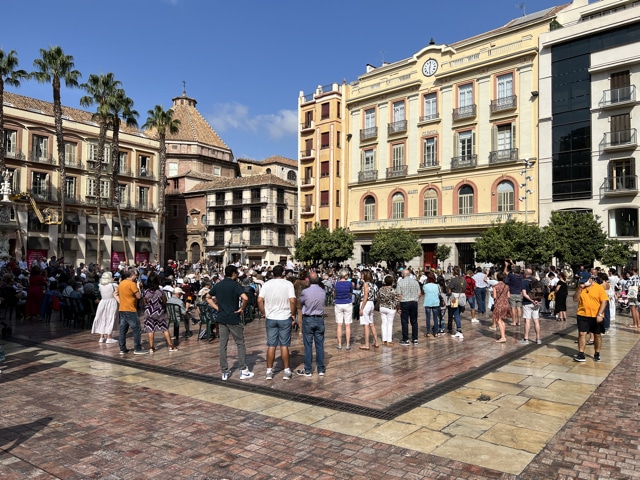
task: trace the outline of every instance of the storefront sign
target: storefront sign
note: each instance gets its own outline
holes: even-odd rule
[[[47,255],[48,251],[46,250],[34,249],[36,250],[27,250],[27,254],[26,258],[28,267],[30,268],[33,262],[36,261],[38,262],[38,266],[41,258],[45,260],[46,262],[47,258]]]
[[[111,257],[111,268],[112,272],[117,270],[120,263],[120,262],[125,260],[125,256],[124,252],[112,252]]]

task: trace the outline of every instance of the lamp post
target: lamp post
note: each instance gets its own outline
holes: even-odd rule
[[[528,174],[529,169],[533,167],[533,163],[531,157],[523,160],[524,165],[524,169],[520,171],[520,175],[524,175],[524,181],[519,185],[523,190],[523,195],[519,197],[519,200],[525,202],[525,224],[528,225],[528,196],[534,193],[532,189],[529,188],[528,182],[533,181],[533,177]]]
[[[202,242],[201,241],[202,246],[201,250],[200,259],[197,261],[204,260],[207,243],[207,231],[206,229],[202,231],[201,230],[200,234]]]

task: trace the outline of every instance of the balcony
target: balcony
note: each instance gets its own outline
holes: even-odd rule
[[[65,158],[64,163],[66,168],[84,169],[84,165],[80,158],[78,157],[74,157],[70,158]]]
[[[142,202],[138,202],[137,204],[136,202],[136,208],[137,210],[148,211],[152,211],[155,209],[154,208],[153,204],[149,203]]]
[[[517,106],[517,95],[512,95],[510,96],[503,97],[491,101],[490,108],[491,113],[495,113],[515,109]]]
[[[11,151],[5,151],[5,157],[8,158],[20,160],[25,160],[25,156],[22,152],[21,150],[13,150]]]
[[[394,122],[388,124],[388,135],[407,132],[407,120],[403,120]]]
[[[635,195],[638,191],[638,179],[637,175],[623,175],[625,176],[606,177],[600,188],[602,195],[628,195],[632,194]]]
[[[301,179],[301,187],[304,188],[309,188],[314,186],[314,177],[305,177]]]
[[[366,170],[364,171],[360,171],[358,174],[358,182],[361,182],[376,181],[378,177],[378,171],[376,170]]]
[[[378,135],[378,128],[376,127],[372,127],[370,128],[366,128],[362,130],[360,130],[360,141],[364,141],[369,140],[376,139]]]
[[[422,116],[419,119],[419,123],[425,123],[430,122],[439,121],[440,119],[439,113],[433,113],[428,115]]]
[[[616,107],[635,103],[636,99],[636,89],[634,85],[603,91],[602,99],[599,102],[598,106],[603,109]]]
[[[489,155],[489,164],[493,165],[494,164],[506,163],[518,161],[518,151],[517,147],[512,149],[507,149],[503,150],[491,151]]]
[[[29,160],[35,162],[41,163],[54,164],[54,159],[52,155],[48,155],[45,151],[45,153],[35,151],[31,151],[29,154]]]
[[[453,157],[451,161],[451,169],[455,169],[472,168],[476,167],[477,163],[477,155],[473,154],[472,155],[468,155]]]
[[[309,160],[314,158],[315,157],[315,153],[314,149],[305,149],[300,152],[300,159],[303,160]]]
[[[314,213],[314,206],[312,205],[303,205],[301,209],[301,215],[313,215]]]
[[[156,177],[146,169],[143,168],[138,171],[138,175],[137,178],[141,180],[150,181],[155,181]]]
[[[98,205],[99,202],[101,206],[107,207],[111,206],[111,202],[110,199],[106,198],[102,198],[96,197],[97,196],[91,194],[87,194],[86,199],[86,201],[85,199],[87,205]]]
[[[420,163],[420,164],[418,168],[420,169],[435,168],[439,168],[440,166],[437,161],[438,160],[435,159],[424,162]]]
[[[310,131],[313,131],[314,127],[314,122],[312,119],[301,124],[301,133],[306,133]]]
[[[637,132],[635,128],[634,129],[612,132],[606,132],[605,131],[601,146],[604,151],[611,151],[631,149],[635,149],[637,146]]]
[[[472,105],[456,108],[453,111],[453,119],[454,121],[463,119],[472,118],[476,117],[476,105],[474,104]]]
[[[45,190],[38,188],[30,188],[29,192],[33,198],[37,201],[50,201],[52,200],[52,196],[50,191]]]
[[[399,165],[401,166],[388,167],[386,170],[386,178],[388,179],[401,177],[405,177],[407,176],[408,166],[406,165]]]

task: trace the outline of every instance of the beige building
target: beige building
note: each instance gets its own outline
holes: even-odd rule
[[[292,159],[276,155],[260,160],[238,158],[237,162],[240,170],[240,176],[244,177],[263,174],[272,174],[284,180],[291,182],[296,183],[298,178],[298,162]]]
[[[347,133],[343,151],[347,192],[346,226],[356,235],[354,261],[369,263],[369,248],[378,228],[403,227],[416,233],[423,248],[423,255],[409,262],[412,266],[436,265],[436,246],[443,243],[452,247],[451,257],[445,261],[465,267],[475,265],[473,247],[475,238],[494,223],[511,219],[538,223],[538,143],[537,130],[538,108],[538,36],[547,31],[559,8],[553,8],[515,19],[502,27],[450,45],[438,45],[434,41],[409,58],[377,68],[368,66],[366,72],[350,85],[346,96],[343,126],[334,125]],[[304,192],[301,188],[301,203],[305,209]]]
[[[12,221],[16,222],[18,231],[10,234],[11,254],[21,253],[31,260],[41,257],[64,256],[65,264],[96,263],[98,247],[102,249],[102,267],[107,268],[125,258],[129,261],[156,261],[159,230],[158,219],[158,142],[140,131],[123,126],[120,131],[119,160],[119,201],[122,213],[122,226],[120,226],[112,200],[111,181],[112,168],[109,145],[106,146],[102,178],[96,179],[94,171],[98,162],[97,151],[99,129],[89,112],[63,106],[63,123],[65,147],[66,184],[60,186],[57,147],[52,103],[4,91],[4,122],[7,168],[12,174],[12,191],[30,193],[39,209],[60,210],[61,197],[65,196],[64,241],[59,233],[60,226],[42,224],[30,204],[19,201],[14,204],[11,213]],[[97,218],[96,204],[103,204],[101,220]],[[98,220],[102,225],[101,239],[97,237]],[[124,232],[124,243],[120,237]]]

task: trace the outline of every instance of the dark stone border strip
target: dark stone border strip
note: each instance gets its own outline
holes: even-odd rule
[[[398,402],[381,409],[376,409],[352,404],[345,402],[320,398],[309,395],[290,392],[233,380],[223,381],[218,377],[186,371],[168,367],[138,363],[133,364],[122,358],[115,358],[66,347],[52,345],[22,338],[12,338],[8,340],[26,346],[35,347],[93,360],[140,369],[141,370],[200,381],[251,393],[256,393],[282,399],[330,409],[343,412],[361,415],[382,420],[391,420],[425,403],[437,398],[463,386],[553,341],[555,336],[564,336],[576,330],[574,325],[545,338],[540,346],[534,343],[496,358],[478,367],[466,371],[454,376],[447,380]]]

